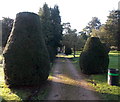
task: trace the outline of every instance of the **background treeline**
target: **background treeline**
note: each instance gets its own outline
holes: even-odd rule
[[[74,55],[76,50],[82,50],[87,39],[88,38],[92,36],[97,37],[99,37],[102,42],[102,43],[106,43],[111,49],[116,50],[120,50],[120,11],[118,10],[114,10],[110,11],[110,12],[105,23],[106,24],[101,24],[101,23],[98,17],[92,17],[92,20],[88,22],[88,26],[87,24],[86,27],[83,28],[83,30],[78,32],[76,29],[71,28],[71,24],[69,22],[61,24],[61,18],[59,8],[56,4],[53,8],[50,7],[45,3],[41,9],[40,7],[38,14],[40,17],[41,24],[42,28],[42,33],[44,37],[45,41],[45,42],[47,46],[51,61],[53,61],[57,52],[57,48],[59,47],[63,47],[65,50],[65,46],[67,48],[72,48],[73,52],[74,50]],[[3,48],[5,47],[6,43],[6,42],[11,31],[12,25],[13,23],[13,19],[9,18],[3,17],[2,22],[2,44]]]
[[[114,50],[120,50],[120,11],[118,10],[111,10],[109,14],[105,23],[106,24],[101,24],[100,19],[99,21],[98,17],[93,17],[92,19],[84,29],[83,27],[83,30],[78,33],[76,29],[72,29],[70,24],[69,22],[65,23],[63,23],[63,43],[65,46],[69,46],[70,47],[74,49],[72,50],[82,50],[85,43],[87,39],[87,38],[95,36],[93,37],[99,37],[102,42],[102,43],[106,43],[108,47],[109,47]]]

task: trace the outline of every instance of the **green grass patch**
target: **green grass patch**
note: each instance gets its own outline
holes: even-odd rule
[[[106,100],[118,100],[118,99],[120,96],[120,91],[119,93],[120,87],[120,86],[114,86],[108,85],[107,80],[107,73],[105,74],[96,75],[92,75],[87,79],[86,79],[90,85],[94,87],[97,93],[98,92],[100,96],[100,97]],[[116,51],[110,51],[109,56],[109,61],[110,59],[109,64],[109,68],[119,69],[120,72],[120,63],[119,65],[118,61],[120,58],[120,52]],[[80,70],[79,63],[79,58],[73,58],[72,61],[75,65],[78,71]],[[120,84],[120,79],[119,82]]]
[[[116,68],[120,70],[120,66],[119,62],[120,58],[120,53],[115,53],[111,52],[113,53],[109,53],[109,68],[115,68],[116,70]]]
[[[58,55],[55,57],[64,58],[74,58],[74,55],[60,55],[62,54]],[[75,55],[75,57],[79,57],[79,55]]]
[[[79,57],[75,57],[77,58],[73,58],[72,61],[72,62],[75,66],[78,72],[80,72],[81,71],[79,65]]]
[[[107,74],[103,74],[101,75],[91,75],[90,79],[86,80],[91,83],[88,84],[92,85],[99,94],[101,97],[102,98],[106,100],[118,100],[118,97],[120,97],[120,92],[119,94],[120,86],[114,86],[108,85],[107,80]],[[94,83],[96,84],[93,84]]]
[[[3,98],[1,99],[5,101],[12,100],[21,101],[21,100],[26,98],[24,97],[27,97],[29,92],[26,91],[25,93],[24,90],[21,90],[17,89],[19,90],[15,89],[11,89],[7,87],[9,86],[5,85],[4,76],[4,74],[2,66],[0,68],[0,97]],[[21,97],[22,97],[22,98],[21,99]]]
[[[81,55],[79,54],[83,51],[75,51],[76,56],[77,55]],[[74,55],[74,53],[71,54]]]

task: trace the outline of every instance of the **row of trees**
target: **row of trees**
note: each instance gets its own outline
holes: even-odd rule
[[[84,29],[80,32],[78,33],[80,34],[78,34],[76,29],[72,29],[70,23],[69,22],[65,23],[63,23],[63,45],[65,45],[67,47],[73,48],[74,54],[75,57],[75,51],[78,50],[82,50],[87,39],[88,38],[90,37],[93,30],[93,29],[98,30],[100,28],[101,24],[100,20],[96,17],[93,17],[92,19]]]
[[[83,30],[77,34],[77,30],[76,29],[72,29],[70,23],[63,23],[63,44],[68,47],[73,48],[74,52],[76,50],[82,50],[85,43],[87,39],[87,38],[92,37],[99,37],[102,42],[102,43],[106,43],[107,45],[108,46],[117,50],[120,50],[120,11],[118,10],[112,10],[109,14],[109,15],[106,22],[104,23],[106,24],[101,24],[100,20],[96,17],[93,17],[92,19],[84,29],[83,27]]]
[[[120,37],[120,11],[118,10],[115,10],[111,11],[105,24],[101,25],[100,29],[98,30],[94,29],[92,33],[92,35],[97,36],[101,39],[101,41],[105,43],[110,46],[115,46],[117,50],[120,50],[120,39],[119,41]]]
[[[119,21],[120,19],[120,11],[118,10],[114,10],[110,12],[107,20],[105,24],[101,24],[100,20],[96,17],[93,17],[92,19],[84,29],[78,33],[76,29],[72,29],[70,24],[69,22],[61,24],[61,19],[59,9],[60,8],[56,5],[55,4],[54,8],[47,7],[49,6],[45,3],[42,8],[40,8],[38,13],[40,17],[42,25],[42,30],[45,41],[46,44],[49,52],[51,61],[54,59],[57,52],[57,48],[60,47],[64,46],[67,48],[73,48],[74,53],[75,55],[75,50],[82,50],[83,47],[87,39],[88,38],[92,36],[99,37],[102,42],[107,44],[109,46],[113,46],[118,50],[120,50],[120,45],[119,41],[120,37],[119,35],[120,31],[119,27],[120,27]],[[12,26],[13,22],[13,19],[7,18],[4,17],[2,21],[2,33],[3,31],[2,38],[2,46],[5,47],[7,40],[8,37],[11,31]],[[53,52],[50,51],[52,50]]]
[[[82,33],[86,34],[88,37],[91,36],[99,37],[102,42],[107,44],[108,46],[113,47],[117,50],[120,50],[120,39],[119,41],[120,35],[120,28],[119,30],[120,24],[120,11],[118,10],[114,10],[110,11],[110,12],[106,21],[105,24],[101,24],[100,20],[98,18],[94,17],[92,19],[88,24],[83,30]]]

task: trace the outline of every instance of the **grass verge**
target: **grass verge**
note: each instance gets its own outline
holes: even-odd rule
[[[86,79],[90,85],[94,87],[96,91],[97,92],[98,92],[101,98],[105,100],[118,100],[120,98],[120,94],[119,89],[120,91],[120,86],[114,86],[108,85],[107,80],[107,74],[101,74],[99,75],[92,75],[87,79]],[[118,62],[120,58],[120,52],[115,51],[111,51],[109,54],[109,58],[110,60],[109,64],[109,68],[113,68],[117,69],[115,68],[119,69],[120,72],[120,64]],[[73,58],[72,60],[76,67],[78,71],[80,70],[79,65],[79,58]],[[120,84],[120,79],[119,82]]]

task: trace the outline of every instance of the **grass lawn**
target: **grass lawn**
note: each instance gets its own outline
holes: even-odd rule
[[[99,75],[91,75],[89,79],[85,79],[90,83],[88,84],[92,85],[99,94],[101,97],[102,98],[106,100],[118,100],[119,97],[120,99],[120,94],[119,89],[120,91],[120,86],[112,86],[107,84],[107,74],[101,74]],[[119,69],[120,72],[120,63],[119,65],[118,61],[120,58],[120,52],[115,51],[111,51],[109,54],[109,58],[110,60],[109,64],[109,68],[115,68]],[[77,69],[80,70],[79,65],[79,58],[76,58],[72,59],[72,60],[74,64],[75,64]],[[91,83],[96,83],[96,85],[94,84]],[[120,84],[120,79],[119,82]]]
[[[0,98],[2,98],[2,100],[7,101],[8,100],[12,100],[21,101],[22,99],[21,100],[21,96],[24,96],[22,97],[24,100],[26,96],[27,97],[29,94],[29,92],[27,91],[21,90],[17,89],[19,90],[15,89],[9,89],[5,84],[4,79],[4,75],[2,65],[0,65]]]

